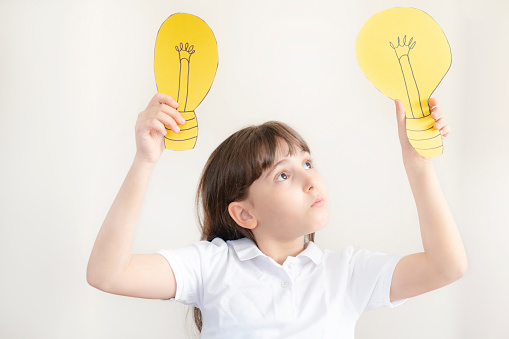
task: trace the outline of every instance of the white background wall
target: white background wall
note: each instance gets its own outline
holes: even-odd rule
[[[341,1],[41,1],[1,1],[0,10],[0,338],[191,338],[194,324],[185,321],[186,305],[110,295],[90,287],[86,281],[86,264],[96,236],[136,154],[134,127],[138,115],[156,92],[153,70],[153,53],[157,31],[166,18],[176,12],[188,12],[203,18],[214,31],[219,47],[219,68],[211,91],[196,111],[201,130],[195,150],[183,152],[165,151],[151,179],[137,231],[134,252],[143,253],[184,246],[199,239],[193,204],[199,173],[212,150],[231,133],[246,125],[272,120],[285,121],[297,129],[310,144],[316,164],[328,184],[331,212],[330,224],[316,234],[316,243],[323,249],[339,250],[348,245],[391,253],[411,254],[422,250],[416,209],[401,159],[393,102],[369,84],[357,64],[354,46],[359,29],[372,14],[391,7],[408,6],[424,10],[438,22],[446,34],[453,52],[453,65],[435,93],[453,131],[445,141],[445,152],[435,160],[441,184],[458,224],[469,256],[469,271],[463,279],[444,288],[412,299],[400,307],[364,313],[357,325],[355,338],[508,338],[507,314],[509,271],[507,263],[509,142],[507,105],[509,68],[507,39],[509,4],[505,1],[388,1],[377,0]]]

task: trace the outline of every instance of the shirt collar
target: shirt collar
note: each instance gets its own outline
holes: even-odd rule
[[[251,239],[247,238],[243,238],[236,240],[229,240],[231,243],[237,255],[241,261],[249,260],[259,256],[266,256],[256,245]],[[301,257],[307,257],[313,261],[317,265],[319,265],[323,254],[319,247],[312,241],[308,241],[305,245],[305,249],[297,255],[297,258]]]

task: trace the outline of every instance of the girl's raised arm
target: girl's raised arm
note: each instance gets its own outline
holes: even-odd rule
[[[92,250],[87,269],[87,280],[90,285],[106,292],[135,297],[165,299],[175,296],[176,284],[174,274],[166,259],[158,254],[133,255],[132,251],[136,226],[150,177],[153,170],[164,149],[164,136],[166,132],[165,126],[170,126],[172,131],[178,133],[179,129],[178,124],[183,125],[185,121],[177,110],[178,104],[169,96],[159,93],[154,96],[145,110],[139,114],[135,129],[137,150],[133,163],[102,225]]]

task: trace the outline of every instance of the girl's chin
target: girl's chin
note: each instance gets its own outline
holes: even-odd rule
[[[328,222],[328,217],[325,221],[324,219],[323,222],[317,223],[315,227],[314,227],[312,232],[315,232],[324,228],[325,228]]]

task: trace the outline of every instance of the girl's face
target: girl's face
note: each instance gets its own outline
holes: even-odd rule
[[[295,155],[289,155],[288,145],[283,141],[279,146],[279,151],[273,166],[265,170],[259,178],[250,186],[247,200],[250,206],[250,211],[257,221],[257,226],[253,231],[257,239],[261,236],[281,240],[292,240],[316,231],[324,227],[328,221],[328,204],[326,188],[322,178],[318,171],[314,168],[309,153],[298,149]]]

